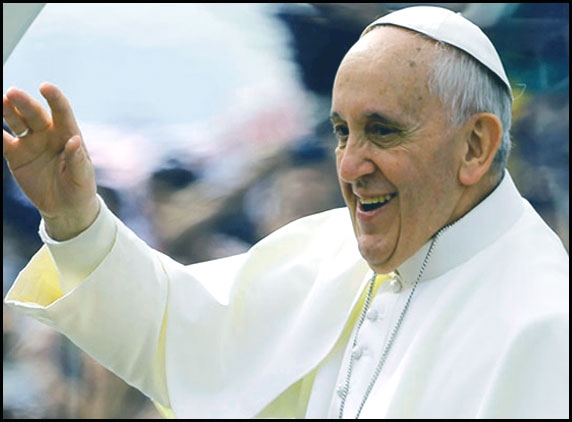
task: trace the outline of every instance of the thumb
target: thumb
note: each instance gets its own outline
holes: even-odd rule
[[[67,141],[64,148],[66,159],[66,161],[72,161],[81,157],[83,148],[82,147],[82,141],[80,135],[74,135]]]

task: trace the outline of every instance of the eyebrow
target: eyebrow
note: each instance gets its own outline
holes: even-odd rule
[[[386,115],[381,114],[377,112],[368,112],[363,115],[364,119],[369,121],[373,120],[378,121],[389,126],[397,127],[401,127],[404,125],[393,118]],[[336,112],[334,111],[330,113],[330,121],[339,120],[345,120]]]
[[[343,120],[338,113],[334,111],[330,113],[329,118],[330,121],[339,120]]]

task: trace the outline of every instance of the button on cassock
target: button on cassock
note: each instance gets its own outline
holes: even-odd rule
[[[402,289],[402,283],[398,275],[395,275],[391,280],[389,284],[389,286],[392,292],[395,293],[399,293]]]
[[[351,355],[353,359],[358,360],[362,356],[363,352],[363,351],[362,347],[357,346],[353,348],[352,355]]]
[[[377,320],[379,315],[378,311],[374,309],[371,309],[367,312],[366,317],[372,322]]]

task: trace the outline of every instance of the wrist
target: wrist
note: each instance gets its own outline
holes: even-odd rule
[[[77,236],[91,226],[98,216],[100,209],[100,205],[96,195],[86,205],[80,208],[69,211],[56,215],[48,215],[40,213],[44,222],[46,233],[54,240],[59,241],[63,241],[71,239]]]

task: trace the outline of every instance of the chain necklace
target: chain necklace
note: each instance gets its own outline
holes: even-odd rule
[[[433,238],[416,279],[407,298],[403,308],[387,342],[386,345],[362,399],[354,419],[358,419],[367,399],[373,388],[394,342],[406,314],[408,310],[414,293],[430,258],[437,240],[444,231],[453,224],[449,224],[438,231]],[[375,272],[368,283],[369,285],[367,295],[357,325],[352,345],[352,351],[357,344],[360,329],[364,321],[372,299],[374,286],[377,275]],[[339,419],[343,418],[344,409],[349,390],[352,373],[354,357],[351,353],[344,385],[341,395],[341,402],[339,410]]]

